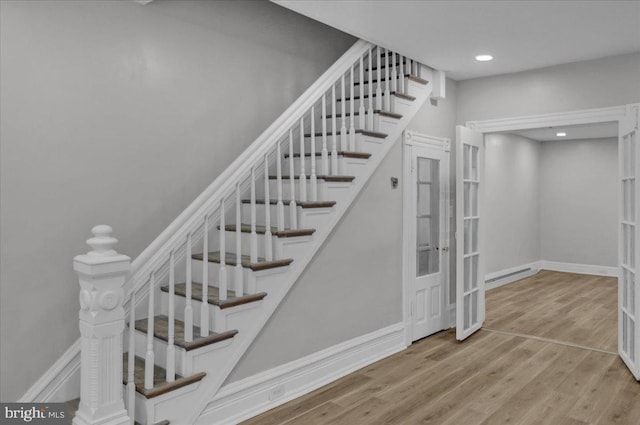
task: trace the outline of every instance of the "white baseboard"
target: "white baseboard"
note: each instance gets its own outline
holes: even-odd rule
[[[536,274],[541,269],[541,262],[537,261],[531,263],[513,267],[495,272],[490,273],[485,275],[485,282],[494,279],[493,281],[485,284],[485,290],[490,290],[519,280]]]
[[[618,276],[618,267],[590,265],[571,263],[556,262],[544,260],[540,262],[541,264],[541,269],[556,271],[602,276]]]
[[[77,340],[31,387],[18,401],[22,403],[41,402],[58,402],[67,401],[79,397],[80,393],[80,340]]]
[[[197,424],[206,424],[229,425],[241,422],[310,392],[368,365],[405,349],[404,323],[399,323],[350,340],[286,364],[224,386],[218,392],[197,420]]]

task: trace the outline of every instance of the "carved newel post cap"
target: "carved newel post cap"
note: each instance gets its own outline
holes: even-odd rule
[[[113,229],[107,225],[97,225],[91,229],[94,236],[85,242],[93,249],[87,254],[93,256],[100,256],[104,257],[109,256],[116,256],[117,253],[114,248],[118,241],[117,239],[111,236]]]

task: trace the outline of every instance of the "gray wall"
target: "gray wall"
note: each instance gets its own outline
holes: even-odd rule
[[[540,181],[541,143],[536,141],[512,134],[487,134],[485,138],[485,194],[486,232],[485,236],[486,256],[486,274],[526,264],[540,260]]]
[[[467,80],[458,82],[457,122],[463,124],[470,120],[480,120],[613,106],[640,102],[640,53],[636,53],[595,60],[580,62],[511,74]]]
[[[543,142],[540,173],[540,217],[541,259],[552,261],[616,267],[617,261],[617,138],[550,142]]]
[[[135,257],[237,156],[290,104],[356,40],[351,37],[265,1],[156,1],[144,7],[131,1],[1,1],[0,43],[1,140],[0,339],[1,400],[17,400],[77,338],[77,279],[70,264],[74,255],[88,251],[84,243],[93,224],[108,223],[114,227],[120,251]],[[359,332],[391,321],[397,310],[386,315],[372,312],[359,325],[343,322],[349,332]]]
[[[361,335],[402,321],[402,170],[402,142],[398,139],[391,150],[336,228],[266,325],[228,379],[232,382]],[[452,139],[455,135],[455,82],[447,81],[447,98],[435,106],[427,102],[406,129]],[[391,176],[400,178],[400,185],[394,190],[389,181]]]

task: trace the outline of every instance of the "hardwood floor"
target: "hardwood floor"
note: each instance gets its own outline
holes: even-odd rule
[[[611,352],[617,352],[617,278],[584,275],[543,270],[533,276],[486,292],[486,307],[487,315],[484,328],[557,340]]]
[[[462,343],[456,342],[454,330],[445,331],[417,342],[404,351],[362,369],[315,391],[247,421],[245,425],[380,424],[487,425],[491,424],[550,425],[581,425],[640,424],[640,384],[634,380],[618,356],[607,352],[616,349],[608,333],[616,334],[615,319],[609,330],[604,330],[610,321],[606,307],[609,290],[615,292],[615,287],[606,279],[542,272],[536,277],[487,292],[488,321],[501,331],[482,330]],[[562,339],[581,347],[541,340],[541,338]],[[596,325],[595,336],[580,331],[583,327]],[[579,281],[587,286],[578,291],[573,288],[560,288],[556,286],[577,286]],[[498,304],[506,300],[514,306],[498,309]],[[536,333],[533,337],[520,336],[524,331]],[[579,304],[578,300],[590,304],[590,309]],[[598,320],[593,309],[604,314]],[[511,322],[517,322],[518,326],[509,328]],[[527,296],[534,305],[524,301]],[[586,348],[590,343],[595,349]],[[565,279],[573,280],[567,285]],[[615,313],[615,298],[612,309]]]

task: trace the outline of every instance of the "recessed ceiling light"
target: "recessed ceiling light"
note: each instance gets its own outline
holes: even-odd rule
[[[556,136],[561,137],[565,137],[567,135],[566,132],[558,132],[556,135]]]
[[[491,61],[493,58],[493,56],[488,54],[480,54],[482,55],[478,55],[474,58],[478,61],[482,62]]]

